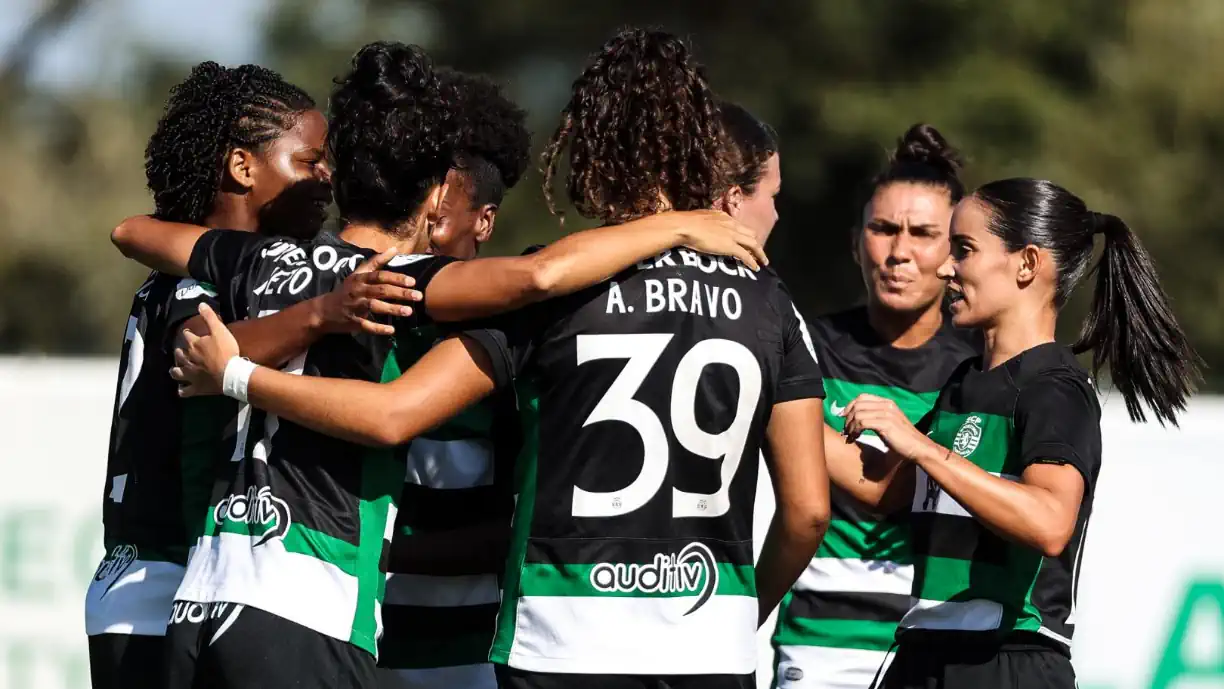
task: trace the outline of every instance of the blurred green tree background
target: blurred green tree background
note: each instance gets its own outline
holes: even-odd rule
[[[271,0],[259,28],[259,61],[307,88],[321,103],[356,47],[376,38],[420,43],[441,63],[497,76],[529,112],[537,151],[547,138],[585,57],[616,29],[628,25],[659,26],[689,38],[723,96],[741,102],[777,128],[783,141],[782,218],[768,251],[807,313],[816,314],[855,303],[863,292],[849,253],[849,233],[861,210],[865,185],[901,131],[918,120],[935,124],[968,155],[970,185],[1013,174],[1050,178],[1131,223],[1157,260],[1179,316],[1208,364],[1208,390],[1224,390],[1224,193],[1224,116],[1217,79],[1224,73],[1224,7],[1218,0],[777,0],[767,2],[623,0],[614,4],[560,0],[434,0]],[[144,271],[111,249],[106,234],[120,218],[149,209],[141,155],[169,87],[186,74],[189,64],[155,49],[141,54],[121,89],[83,88],[67,92],[42,89],[28,79],[31,56],[86,5],[82,0],[49,1],[0,62],[0,133],[8,158],[0,179],[0,353],[111,354],[119,347],[124,313]],[[543,210],[539,173],[528,176],[504,204],[492,251],[507,252],[558,236],[558,223]],[[1073,340],[1089,289],[1084,288],[1069,308],[1062,337]]]

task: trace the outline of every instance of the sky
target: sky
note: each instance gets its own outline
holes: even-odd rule
[[[119,84],[135,56],[134,49],[146,48],[192,61],[210,58],[225,63],[247,62],[258,59],[259,24],[267,5],[266,0],[88,0],[74,21],[48,43],[37,57],[31,71],[34,83],[53,89],[71,89],[91,84],[103,88]],[[0,61],[26,25],[37,13],[43,0],[0,0]]]

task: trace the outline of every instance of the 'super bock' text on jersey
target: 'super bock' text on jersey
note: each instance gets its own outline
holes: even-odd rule
[[[509,315],[501,331],[475,331],[492,356],[500,380],[516,376],[526,446],[519,460],[514,534],[492,660],[528,671],[609,674],[746,674],[756,669],[757,605],[753,567],[752,522],[759,452],[773,404],[824,395],[812,341],[782,282],[768,269],[755,273],[734,261],[682,249],[669,251],[588,290]]]
[[[229,487],[206,512],[204,532],[176,598],[192,602],[227,602],[249,605],[375,653],[385,581],[382,563],[395,521],[396,504],[406,475],[402,448],[371,449],[317,433],[244,404],[239,410],[238,448]],[[222,287],[221,299],[240,317],[261,317],[332,290],[371,253],[325,233],[310,241],[259,238],[228,231],[213,231],[200,238],[190,260],[191,274]],[[401,369],[393,338],[362,334],[326,335],[281,369],[289,373],[382,382],[397,378]],[[425,290],[436,271],[453,259],[407,254],[392,259],[385,268],[414,276],[417,289]],[[404,332],[426,321],[421,308],[411,318],[395,320],[396,329]]]
[[[832,496],[833,519],[819,550],[780,607],[773,642],[777,650],[776,683],[781,689],[859,689],[867,687],[885,662],[900,620],[910,608],[913,578],[913,564],[907,511],[892,515],[875,515],[834,486]],[[930,339],[919,347],[900,350],[883,341],[870,325],[866,307],[858,307],[810,321],[824,377],[826,423],[839,432],[843,429],[845,408],[862,393],[891,398],[912,423],[917,423],[930,412],[945,382],[962,362],[977,354],[973,332],[954,328],[948,319]],[[882,449],[884,444],[869,430],[858,441]]]
[[[232,421],[237,405],[226,399],[183,400],[178,397],[176,382],[169,377],[174,338],[181,325],[197,313],[200,303],[216,304],[212,285],[153,271],[135,294],[124,334],[112,420],[106,479],[102,494],[106,556],[96,572],[86,599],[86,625],[88,634],[113,633],[163,635],[173,594],[180,581],[189,547],[199,533],[199,518],[208,499],[226,425]]]

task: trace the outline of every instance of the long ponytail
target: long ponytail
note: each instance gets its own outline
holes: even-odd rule
[[[1055,308],[1061,308],[1087,272],[1092,259],[1094,235],[1105,235],[1105,250],[1094,269],[1098,275],[1091,308],[1073,352],[1092,352],[1094,377],[1107,363],[1115,386],[1123,395],[1129,416],[1135,421],[1146,421],[1145,402],[1160,423],[1177,424],[1176,413],[1185,409],[1187,399],[1200,379],[1201,361],[1175,317],[1149,254],[1126,224],[1118,216],[1091,212],[1080,198],[1051,181],[1017,177],[984,184],[973,195],[992,209],[989,231],[1000,237],[1011,252],[1031,245],[1050,250],[1057,268],[1054,295]]]
[[[1104,235],[1104,251],[1095,268],[1096,279],[1091,308],[1074,349],[1076,353],[1092,351],[1094,376],[1107,362],[1113,384],[1122,394],[1131,420],[1146,421],[1146,415],[1140,403],[1145,402],[1162,424],[1167,421],[1176,425],[1176,413],[1185,409],[1187,398],[1199,381],[1201,361],[1174,315],[1151,258],[1129,226],[1114,214],[1091,213],[1093,231]]]

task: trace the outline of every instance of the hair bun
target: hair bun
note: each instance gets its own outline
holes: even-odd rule
[[[348,85],[362,100],[383,105],[410,104],[423,95],[437,93],[438,80],[431,60],[420,47],[394,42],[379,41],[364,46],[354,55]]]
[[[894,166],[912,165],[916,164],[929,166],[951,177],[957,176],[963,166],[963,160],[960,154],[935,127],[924,123],[918,123],[910,127],[898,141],[898,145],[891,158],[890,164]]]

